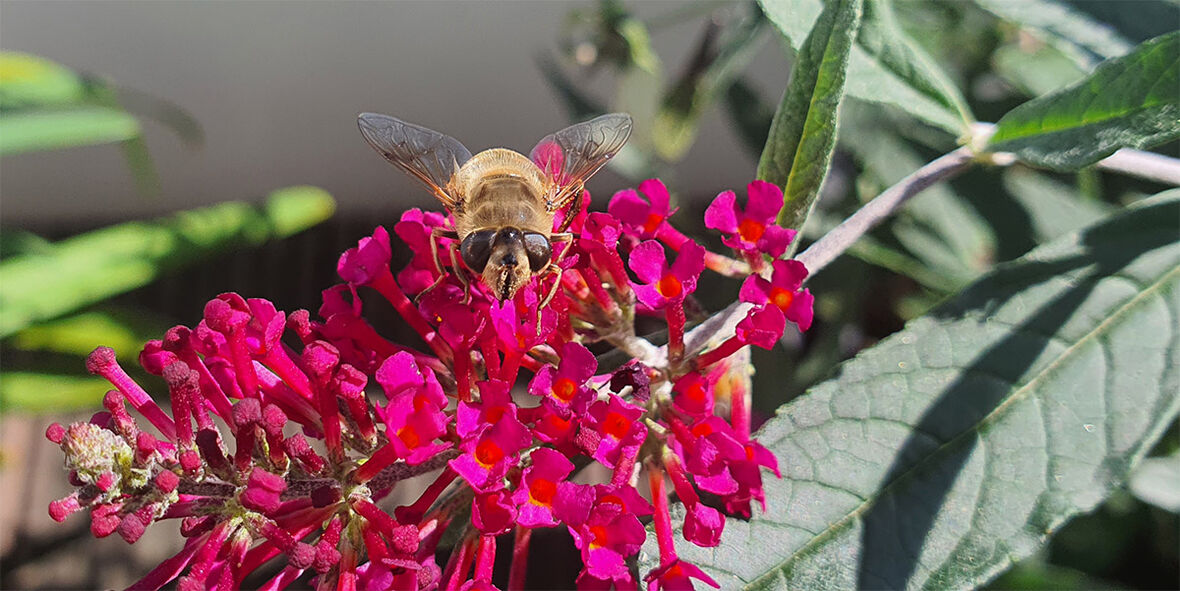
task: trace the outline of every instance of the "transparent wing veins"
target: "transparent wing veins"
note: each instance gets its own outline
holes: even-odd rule
[[[624,113],[611,113],[566,128],[543,138],[531,152],[530,158],[555,181],[560,189],[549,203],[549,211],[555,211],[568,203],[582,188],[582,183],[605,165],[625,144],[632,130],[632,118]]]
[[[444,134],[390,116],[373,113],[363,113],[358,116],[358,126],[365,140],[386,159],[423,183],[449,209],[455,209],[458,204],[449,185],[455,173],[473,154],[457,140]]]

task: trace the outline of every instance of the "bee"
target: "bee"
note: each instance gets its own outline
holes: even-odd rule
[[[440,277],[424,294],[443,281],[443,266],[437,249],[439,237],[459,241],[458,257],[502,301],[512,299],[533,277],[552,272],[558,279],[539,307],[544,307],[554,298],[563,270],[553,260],[554,243],[569,243],[574,236],[567,231],[576,213],[581,210],[584,183],[624,146],[632,129],[632,117],[622,113],[608,114],[571,126],[542,138],[528,156],[506,148],[493,148],[474,154],[450,136],[385,115],[366,112],[358,116],[358,125],[365,140],[386,159],[425,185],[453,217],[454,229],[433,228],[430,250]],[[450,248],[450,259],[457,276],[467,289],[468,281],[460,270],[455,248]],[[556,213],[572,203],[559,226],[555,228]]]

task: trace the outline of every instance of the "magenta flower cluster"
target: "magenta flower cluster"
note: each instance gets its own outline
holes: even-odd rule
[[[478,281],[466,287],[449,269],[441,277],[431,254],[431,229],[452,227],[445,215],[409,210],[393,229],[414,256],[403,269],[392,270],[390,235],[381,227],[339,258],[340,284],[326,290],[317,317],[302,309],[286,315],[267,301],[226,293],[207,303],[202,320],[193,328],[178,326],[144,348],[138,362],[168,384],[167,411],[123,370],[109,347],[94,350],[87,367],[114,385],[90,422],[50,426],[46,436],[63,449],[74,493],[49,505],[54,520],[88,508],[94,536],[117,534],[132,544],[156,521],[179,518],[185,547],[132,586],[136,589],[233,589],[270,560],[281,560],[261,589],[282,589],[300,579],[322,589],[492,589],[497,542],[511,541],[513,558],[506,587],[522,588],[532,529],[567,528],[584,562],[576,583],[585,589],[689,589],[693,579],[717,586],[703,571],[676,556],[666,483],[685,506],[683,538],[702,547],[717,546],[728,515],[750,516],[752,502],[763,503],[762,467],[778,473],[775,457],[751,437],[748,360],[736,354],[748,345],[771,348],[791,321],[805,330],[811,322],[811,295],[800,287],[807,271],[796,261],[778,259],[795,234],[774,224],[783,195],[770,183],[752,182],[744,212],[729,191],[718,196],[705,217],[740,258],[710,252],[668,224],[670,196],[661,181],[651,180],[614,196],[606,213],[572,212],[574,240],[558,258],[563,274],[538,278],[511,301],[499,302]],[[753,305],[733,335],[704,351],[685,351],[686,309],[705,269],[744,279],[740,299]],[[370,305],[391,305],[422,340],[416,347],[393,342],[366,317]],[[669,334],[666,355],[634,333],[636,316],[661,317]],[[645,521],[653,524],[661,565],[649,573],[633,572],[634,557],[647,536]],[[392,507],[386,498],[413,476],[432,478],[410,503]],[[634,358],[618,367],[602,367],[593,352],[614,346]],[[435,562],[445,532],[458,541],[443,564]],[[556,298],[538,311],[538,300],[559,281]],[[582,469],[599,464],[596,479]]]

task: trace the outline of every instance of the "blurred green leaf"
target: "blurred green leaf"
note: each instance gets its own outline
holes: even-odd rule
[[[890,4],[882,0],[873,0],[865,5],[865,20],[848,62],[848,72],[845,92],[850,96],[866,101],[891,105],[957,136],[967,131],[966,123],[974,120],[957,89],[927,55],[910,40],[894,19]],[[765,13],[784,35],[789,45],[797,52],[801,51],[802,42],[818,16],[822,7],[821,0],[761,0]]]
[[[83,358],[100,345],[108,346],[121,353],[132,354],[140,350],[146,341],[159,337],[170,326],[161,319],[146,318],[143,311],[116,307],[108,305],[30,326],[12,336],[6,344],[23,351],[32,351],[75,355]]]
[[[909,272],[905,274],[946,295],[958,290],[990,268],[995,258],[996,238],[988,224],[964,197],[960,195],[947,183],[939,183],[928,188],[910,200],[898,213],[887,229],[910,256],[922,262],[928,272],[940,277],[940,281],[933,283]],[[865,167],[859,182],[872,184],[871,191],[873,195],[897,183],[925,164],[927,160],[889,126],[881,123],[876,116],[876,110],[861,104],[848,104],[843,113],[845,126],[842,130],[842,144]]]
[[[1038,166],[1059,170],[1073,170],[1093,163],[1124,147],[1143,148],[1180,138],[1180,42],[1180,31],[1145,42],[1128,55],[1104,62],[1091,75],[1074,85],[1020,105],[1001,118],[987,148],[997,152],[1013,152],[1022,160]]]
[[[1051,564],[1040,561],[1031,560],[1020,563],[987,586],[986,588],[1001,591],[1114,591],[1123,588],[1111,584],[1074,569]]]
[[[27,231],[13,228],[5,228],[0,234],[0,259],[23,254],[45,254],[51,251],[53,247],[51,242],[42,237]]]
[[[654,121],[652,134],[654,146],[660,157],[669,161],[677,161],[687,152],[696,138],[701,114],[726,90],[754,56],[766,38],[767,21],[755,6],[736,4],[727,8],[730,13],[745,8],[740,14],[733,15],[726,21],[711,19],[691,61],[684,73],[671,87],[662,103]]]
[[[33,106],[44,106],[68,104],[79,102],[86,96],[86,85],[79,76],[67,68],[51,60],[28,54],[8,51],[0,51],[0,109],[9,109]]]
[[[800,228],[813,207],[826,174],[836,140],[836,127],[839,104],[842,98],[849,57],[862,12],[862,0],[837,0],[826,6],[803,44],[793,68],[791,79],[771,126],[768,139],[758,165],[757,178],[768,181],[784,188],[784,205],[777,223],[788,228]],[[768,1],[764,6],[774,5]]]
[[[622,18],[616,27],[616,31],[626,42],[629,49],[631,61],[634,66],[653,74],[659,73],[660,67],[660,61],[651,44],[651,40],[647,28],[642,21],[632,17]]]
[[[879,95],[885,87],[882,78],[887,74],[895,78],[907,87],[916,91],[919,96],[910,98],[936,102],[942,111],[932,111],[924,119],[953,133],[965,131],[973,119],[964,99],[955,86],[929,55],[910,39],[898,23],[894,14],[891,0],[866,0],[863,19],[849,68],[848,94],[871,101],[873,95]],[[868,59],[864,59],[858,54],[864,52]],[[946,117],[949,112],[954,118]],[[900,100],[910,100],[900,96]]]
[[[1049,45],[1039,45],[1032,49],[1026,50],[1019,44],[1013,43],[998,48],[993,55],[992,63],[996,74],[1000,76],[1030,96],[1039,96],[1065,87],[1076,82],[1085,76],[1085,72],[1064,54]]]
[[[1073,10],[1086,14],[1095,20],[1114,29],[1124,38],[1134,44],[1156,37],[1175,29],[1180,21],[1180,3],[1175,0],[1065,0]]]
[[[1130,490],[1136,497],[1145,502],[1170,512],[1180,513],[1180,454],[1174,454],[1169,456],[1155,457],[1145,459],[1132,474],[1130,482]]]
[[[1064,2],[1056,0],[974,0],[977,5],[1003,19],[1031,28],[1081,66],[1088,70],[1102,60],[1123,55],[1130,51],[1134,44],[1121,36],[1117,31],[1108,25],[1095,19]]]
[[[1069,518],[1092,509],[1113,493],[1180,412],[1180,328],[1173,322],[1180,307],[1180,243],[1175,240],[1180,198],[1180,190],[1164,193],[1131,210],[1044,246],[980,279],[951,301],[840,366],[837,376],[783,406],[756,436],[776,456],[784,478],[764,478],[767,512],[748,520],[730,519],[715,549],[678,544],[679,558],[701,567],[727,589],[964,589],[977,587],[1020,558],[1029,555]],[[641,569],[655,567],[660,556],[651,533],[639,557]]]
[[[96,106],[82,106],[55,110],[19,111],[0,115],[0,156],[26,152],[125,141],[137,137],[141,129],[135,118],[121,110]]]
[[[294,187],[273,192],[264,208],[232,202],[185,212],[154,222],[132,222],[98,230],[59,242],[50,254],[16,256],[0,262],[0,306],[5,312],[0,318],[0,337],[6,337],[33,323],[50,319],[148,283],[164,272],[205,258],[233,247],[259,244],[269,239],[287,236],[327,219],[334,210],[334,202],[326,192],[314,187]]]
[[[15,412],[66,412],[100,406],[103,396],[111,387],[111,383],[99,377],[80,375],[39,373],[18,371],[5,371],[0,374],[0,413]]]
[[[1043,242],[1092,224],[1114,212],[1115,208],[1101,202],[1079,198],[1077,190],[1037,172],[1026,168],[1014,167],[1004,172],[1002,184],[1027,213],[1033,241]]]

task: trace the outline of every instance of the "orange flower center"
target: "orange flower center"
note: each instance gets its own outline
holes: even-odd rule
[[[571,401],[577,389],[577,385],[570,378],[560,377],[554,383],[552,389],[553,396],[560,401],[567,403]]]
[[[702,422],[692,428],[691,432],[694,436],[701,437],[711,434],[714,432],[712,427],[706,422]]]
[[[664,219],[661,215],[653,212],[648,215],[643,226],[643,230],[647,233],[653,233],[656,229]]]
[[[592,547],[601,547],[606,545],[609,541],[609,533],[607,527],[602,525],[597,525],[589,528],[592,537],[591,544]]]
[[[704,401],[707,397],[707,393],[701,382],[695,382],[685,390],[684,394],[690,401],[699,403]]]
[[[621,439],[629,430],[630,423],[623,415],[613,412],[607,415],[602,424],[602,429],[604,433],[616,439]]]
[[[571,420],[562,418],[553,414],[548,414],[545,419],[554,431],[559,432],[567,430],[570,426]]]
[[[764,224],[752,219],[746,219],[739,224],[738,231],[743,240],[750,242],[756,242],[761,238],[764,233],[766,228]]]
[[[501,419],[506,411],[507,407],[503,406],[489,408],[485,412],[485,417],[488,423],[494,424]]]
[[[408,424],[397,431],[397,436],[407,447],[416,448],[420,445],[421,439],[419,435],[413,427]]]
[[[474,456],[477,461],[486,468],[489,468],[502,459],[505,455],[501,447],[492,440],[484,440],[477,445]]]
[[[551,480],[541,478],[537,478],[532,480],[529,487],[530,497],[538,504],[544,505],[548,506],[552,504],[552,500],[556,493],[557,489],[556,483]]]
[[[666,274],[656,283],[657,291],[666,298],[672,299],[680,296],[683,291],[683,287],[681,281],[675,276],[671,274]]]
[[[770,302],[772,303],[785,313],[793,301],[795,294],[790,290],[777,286],[772,288],[769,297]]]
[[[429,397],[425,393],[421,393],[414,396],[413,401],[413,406],[414,410],[421,410],[426,404],[430,402]]]

